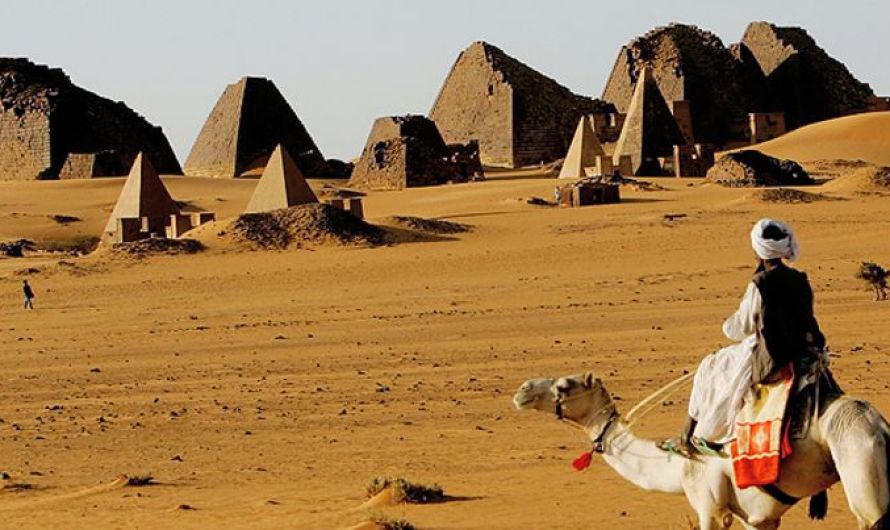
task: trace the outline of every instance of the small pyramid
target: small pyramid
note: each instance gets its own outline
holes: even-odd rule
[[[317,203],[318,199],[309,186],[298,166],[284,148],[279,144],[272,153],[246,209],[244,213],[256,213],[286,208],[302,204]]]
[[[593,129],[588,116],[582,116],[579,122],[559,175],[559,179],[578,179],[586,177],[585,168],[592,167],[596,164],[596,157],[606,155]]]
[[[179,209],[156,172],[149,159],[140,151],[135,160],[112,212],[105,229],[105,234],[113,234],[117,228],[117,220],[123,218],[137,218],[164,219],[173,214],[178,213]]]
[[[631,156],[634,174],[651,176],[663,174],[657,158],[672,156],[674,145],[685,145],[684,137],[660,91],[648,67],[642,67],[628,110],[626,118],[613,155],[617,161],[621,155]]]

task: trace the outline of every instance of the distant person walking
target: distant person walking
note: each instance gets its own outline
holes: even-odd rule
[[[24,309],[29,309],[33,310],[33,300],[35,296],[33,291],[27,280],[23,280],[23,284],[22,286],[24,297]]]

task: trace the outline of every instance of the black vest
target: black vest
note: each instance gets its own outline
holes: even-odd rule
[[[813,314],[813,294],[805,273],[796,270],[781,264],[772,269],[760,272],[754,276],[753,282],[758,289],[762,299],[762,320],[759,331],[764,340],[768,352],[776,368],[810,355],[813,350],[820,351],[824,348],[825,341]]]

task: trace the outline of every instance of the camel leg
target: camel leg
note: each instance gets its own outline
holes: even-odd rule
[[[708,511],[708,513],[702,513],[698,514],[699,518],[698,530],[727,530],[732,527],[733,518],[731,514],[727,513],[722,515]]]
[[[844,434],[831,436],[828,443],[833,460],[847,497],[850,509],[858,520],[859,526],[863,530],[872,528],[886,513],[890,496],[888,485],[888,466],[887,441],[880,427],[859,424],[854,426]],[[862,414],[863,410],[857,410],[861,405],[845,412],[853,414]],[[861,423],[867,423],[861,415]]]

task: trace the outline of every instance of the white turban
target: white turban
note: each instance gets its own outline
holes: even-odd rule
[[[767,218],[764,218],[755,223],[751,233],[752,246],[757,256],[764,260],[777,259],[782,258],[790,261],[794,261],[798,258],[800,250],[797,240],[791,228],[783,222]],[[768,239],[763,237],[764,230],[770,225],[774,226],[787,235],[784,238],[779,240]]]

